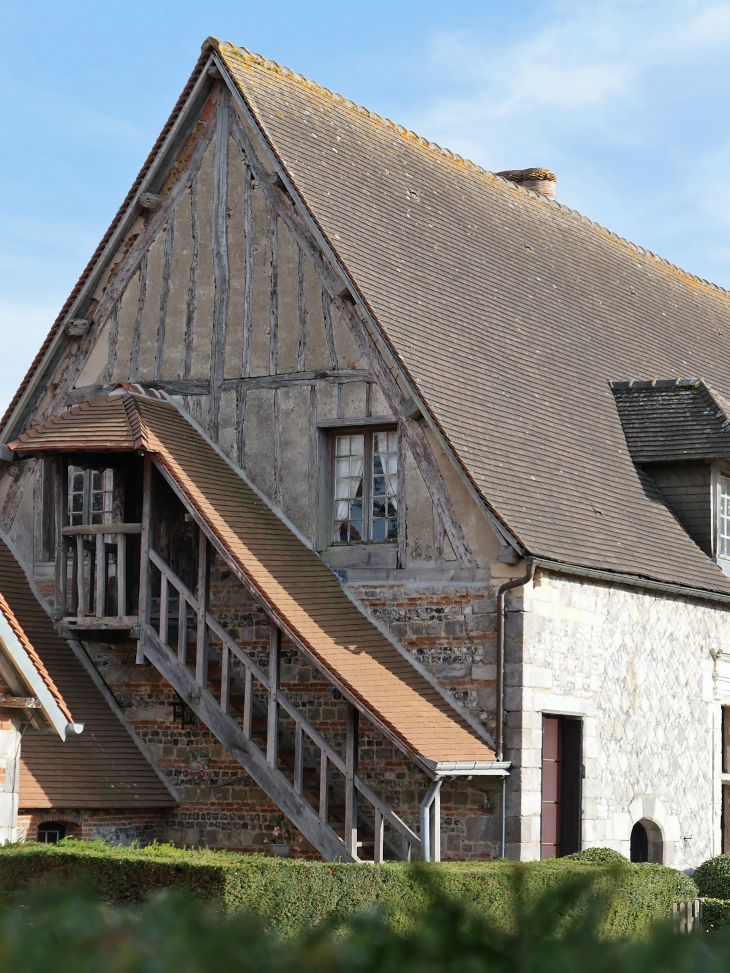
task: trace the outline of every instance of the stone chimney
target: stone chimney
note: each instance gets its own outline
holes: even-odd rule
[[[501,171],[496,174],[544,196],[549,199],[556,199],[555,184],[558,178],[548,169],[537,167],[520,170],[511,170]]]

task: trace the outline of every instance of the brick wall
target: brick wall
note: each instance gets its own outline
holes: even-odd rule
[[[84,840],[103,839],[114,845],[127,846],[135,842],[142,848],[154,841],[162,841],[164,836],[164,811],[155,809],[119,810],[21,809],[18,820],[23,840],[37,840],[39,824],[52,821],[64,823],[66,836]]]

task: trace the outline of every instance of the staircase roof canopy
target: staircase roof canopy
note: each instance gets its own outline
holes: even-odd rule
[[[425,673],[355,604],[317,553],[274,511],[186,414],[163,394],[122,385],[109,395],[92,398],[25,432],[10,447],[21,456],[132,451],[149,452],[190,510],[197,515],[219,552],[295,644],[302,648],[366,715],[426,769],[438,774],[439,765],[472,763],[477,774],[495,762],[495,753],[480,732]]]

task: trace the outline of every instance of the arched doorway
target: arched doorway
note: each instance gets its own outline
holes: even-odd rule
[[[630,859],[632,863],[663,863],[664,853],[662,833],[659,827],[653,822],[647,819],[642,819],[633,825],[630,840]]]
[[[37,839],[39,843],[57,843],[65,837],[66,833],[66,826],[63,822],[51,821],[47,821],[38,825],[38,837]]]

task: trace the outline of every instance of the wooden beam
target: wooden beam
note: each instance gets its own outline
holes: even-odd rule
[[[199,535],[197,596],[197,627],[196,650],[196,681],[201,688],[207,687],[208,659],[207,613],[209,596],[210,562],[210,554],[207,536],[201,528]]]
[[[62,527],[62,536],[91,535],[122,534],[141,534],[143,531],[143,523],[118,523],[116,524],[87,524]]]
[[[306,290],[306,265],[304,253],[300,247],[298,247],[298,266],[297,270],[298,282],[298,304],[299,338],[297,354],[297,363],[296,367],[299,372],[304,371],[306,363],[307,331]]]
[[[323,286],[322,291],[322,305],[326,338],[332,369],[338,369],[338,362],[335,345],[331,316],[330,301],[330,297],[325,288]]]
[[[246,164],[245,172],[244,195],[245,260],[244,310],[241,377],[245,378],[249,377],[250,368],[253,300],[253,283],[254,241],[252,213],[252,177],[250,167]]]
[[[210,377],[211,392],[208,415],[208,431],[213,441],[217,443],[219,438],[219,423],[220,389],[224,374],[225,351],[229,296],[229,266],[227,225],[228,221],[228,185],[230,93],[226,84],[219,85],[215,146],[213,199],[213,226],[212,235],[214,279],[215,285],[212,334],[211,340]]]
[[[398,567],[404,569],[407,565],[407,523],[406,512],[407,508],[405,467],[406,455],[406,446],[402,430],[399,426],[397,437],[398,470],[397,475],[397,545],[398,549],[397,558]]]
[[[70,630],[76,630],[103,631],[130,630],[138,626],[139,622],[139,616],[124,616],[96,618],[95,616],[79,617],[70,616],[62,619],[62,624]]]
[[[141,329],[142,319],[146,297],[148,261],[148,254],[145,252],[141,259],[140,266],[140,289],[133,332],[130,356],[129,381],[136,382],[138,378],[141,340]]]
[[[369,416],[354,418],[334,418],[318,420],[317,424],[318,428],[329,429],[335,429],[358,428],[364,427],[369,428],[378,428],[389,427],[393,429],[397,427],[397,418],[393,415],[385,416]]]
[[[139,614],[140,628],[140,637],[138,643],[136,661],[138,665],[144,664],[144,637],[143,633],[149,625],[151,601],[151,572],[149,555],[152,544],[152,457],[147,453],[144,458],[143,479],[143,497],[142,526],[140,550]]]
[[[4,708],[19,709],[41,709],[41,701],[36,697],[18,697],[5,694],[0,694],[0,707]]]
[[[154,371],[154,379],[159,381],[162,377],[164,358],[164,353],[167,307],[172,267],[172,259],[174,243],[175,219],[174,210],[170,215],[166,225],[166,233],[163,260],[162,281],[160,297]]]
[[[278,763],[279,706],[279,689],[281,642],[281,629],[270,619],[270,640],[268,680],[269,684],[268,703],[267,736],[267,761],[270,767],[276,768]]]
[[[107,363],[102,381],[105,386],[111,383],[114,367],[116,360],[119,323],[120,300],[115,305],[111,315],[111,319],[109,335]]]
[[[183,377],[184,381],[189,381],[192,368],[192,359],[197,293],[197,272],[199,252],[199,234],[197,214],[197,173],[192,177],[190,190],[191,196],[191,229],[193,248],[191,260],[189,283],[186,308]]]
[[[278,343],[278,226],[276,208],[270,207],[270,226],[271,276],[269,311],[269,375],[277,375]]]
[[[96,588],[96,618],[102,618],[105,613],[106,577],[106,570],[107,560],[104,534],[98,533],[96,537],[95,566]]]
[[[295,742],[294,746],[295,754],[293,781],[295,793],[302,796],[303,790],[304,754],[303,752],[304,742],[304,736],[301,724],[297,723],[295,729]]]
[[[355,860],[332,829],[323,824],[318,815],[302,796],[295,794],[293,787],[280,771],[269,766],[265,756],[253,742],[247,739],[236,723],[222,712],[215,698],[203,687],[198,686],[187,668],[182,666],[168,647],[163,646],[154,630],[147,626],[144,641],[146,656],[181,697],[189,702],[190,707],[216,737],[284,814],[291,820],[307,839],[327,861],[341,860],[347,862]]]
[[[65,461],[61,455],[54,458],[54,491],[56,542],[55,571],[55,617],[59,618],[66,614],[67,604],[67,544],[63,535],[63,529],[68,519],[68,479]]]
[[[355,786],[355,778],[357,774],[359,717],[359,712],[352,704],[347,703],[346,767],[345,788],[345,845],[350,854],[357,860],[357,792]]]

